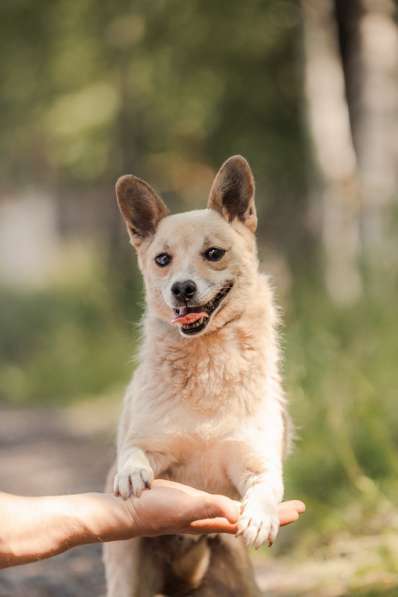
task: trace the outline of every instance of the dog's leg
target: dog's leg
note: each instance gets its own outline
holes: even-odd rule
[[[243,485],[247,488],[246,491],[242,491],[243,497],[243,510],[238,523],[238,534],[242,535],[247,545],[259,548],[262,544],[266,542],[270,545],[274,542],[279,530],[279,523],[278,506],[281,501],[283,493],[281,478],[276,480],[274,474],[265,473],[261,475],[249,475]]]
[[[104,545],[103,554],[107,587],[107,597],[133,597],[137,596],[138,582],[139,544],[139,539],[132,539],[125,541],[119,541],[108,543]]]
[[[113,542],[104,545],[104,558],[107,588],[107,597],[152,597],[161,592],[164,580],[164,566],[159,554],[156,553],[140,538],[125,541]]]
[[[151,487],[152,480],[158,477],[168,469],[175,461],[171,456],[161,453],[153,452],[145,452],[141,449],[133,446],[124,446],[120,451],[118,458],[117,469],[117,473],[114,478],[113,487],[113,491],[115,495],[120,496],[126,499],[130,496],[140,497],[143,490]]]
[[[253,567],[249,557],[247,549],[241,538],[237,540],[234,536],[226,535],[221,535],[213,539],[209,539],[208,543],[210,551],[210,561],[207,572],[199,588],[191,593],[185,593],[197,597],[259,597],[261,594],[258,588],[255,580]]]
[[[103,549],[103,557],[104,563],[108,597],[135,597],[138,585],[137,579],[139,556],[139,539],[132,539],[130,540],[113,542],[104,544]],[[105,489],[106,492],[112,492],[116,467],[114,464],[108,474]]]
[[[153,597],[161,588],[163,576],[160,566],[156,565],[150,551],[144,548],[142,539],[136,538],[128,540],[111,542],[103,545],[103,556],[107,587],[107,597]],[[109,471],[106,484],[105,491],[112,492],[116,466],[114,465]]]
[[[159,562],[155,561],[155,554],[147,549],[144,544],[142,539],[137,538],[125,541],[118,541],[109,543],[104,545],[104,560],[106,576],[107,590],[107,597],[152,597],[161,591],[163,580],[163,569]]]
[[[227,464],[229,476],[242,498],[243,510],[238,524],[240,533],[248,546],[260,547],[264,542],[273,543],[277,535],[279,528],[278,506],[283,497],[283,473],[282,469],[284,428],[283,419],[283,411],[275,400],[268,408],[266,422],[250,437],[245,437],[234,447],[229,455],[230,462]]]
[[[119,450],[117,466],[117,473],[114,479],[113,491],[115,495],[119,495],[125,499],[131,496],[139,497],[145,488],[150,488],[154,476],[154,472],[144,451],[134,446],[125,446],[123,449]]]

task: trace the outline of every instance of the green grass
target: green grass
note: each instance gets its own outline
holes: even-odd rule
[[[371,527],[373,518],[382,510],[391,509],[398,482],[398,410],[396,406],[398,382],[398,327],[395,302],[392,297],[364,298],[353,307],[344,309],[334,306],[319,289],[301,288],[288,307],[285,331],[286,365],[286,383],[293,416],[298,429],[296,447],[288,462],[286,475],[288,494],[303,497],[308,507],[300,529],[306,541],[317,543],[328,540],[329,536],[340,530],[359,532]]]

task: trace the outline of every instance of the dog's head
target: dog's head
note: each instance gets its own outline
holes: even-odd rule
[[[255,233],[257,221],[254,199],[254,180],[249,164],[242,156],[233,156],[222,165],[211,187],[207,209],[169,215],[166,205],[153,189],[144,181],[131,175],[122,176],[116,183],[116,194],[118,205],[126,223],[131,242],[137,252],[139,264],[144,277],[148,307],[158,318],[177,326],[182,335],[191,337],[213,331],[239,316],[245,309],[255,290],[257,263]]]

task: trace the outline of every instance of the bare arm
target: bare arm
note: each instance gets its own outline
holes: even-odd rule
[[[126,539],[136,536],[146,536],[176,533],[236,532],[241,504],[223,496],[211,495],[180,484],[160,480],[154,482],[151,491],[144,491],[141,497],[124,501],[109,494],[91,493],[62,496],[38,497],[23,497],[0,493],[0,568],[34,561],[50,557],[78,545]],[[281,524],[287,524],[297,519],[304,506],[301,502],[286,502],[280,510]]]

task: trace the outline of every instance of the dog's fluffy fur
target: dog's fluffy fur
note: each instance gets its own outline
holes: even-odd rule
[[[277,329],[278,319],[267,277],[259,272],[255,236],[257,220],[254,199],[254,180],[248,163],[241,156],[234,156],[223,164],[211,188],[207,209],[169,216],[164,203],[148,184],[132,175],[122,177],[116,184],[117,199],[144,277],[147,304],[143,324],[143,336],[138,365],[126,394],[118,435],[117,471],[114,480],[114,492],[123,497],[138,496],[154,477],[170,478],[207,491],[241,499],[244,507],[238,524],[245,544],[255,546],[274,541],[279,527],[277,507],[283,496],[282,462],[287,440],[285,401],[280,382]],[[239,541],[232,546],[229,538],[179,541],[170,538],[163,540],[138,539],[106,546],[105,558],[109,597],[141,597],[168,590],[173,594],[189,594],[189,590],[197,589],[196,595],[256,595],[250,575],[250,565]],[[228,583],[216,578],[217,547],[232,560],[237,571],[242,568],[234,587],[228,589]],[[193,330],[191,324],[169,323],[183,304],[192,312],[208,312]],[[183,300],[173,292],[173,284],[193,280],[195,294]],[[225,251],[218,260],[209,260],[207,250],[214,247]],[[185,589],[165,589],[171,574]],[[171,559],[168,563],[159,553],[163,550]],[[212,300],[216,295],[218,303],[212,312]],[[159,265],[159,254],[168,258]],[[232,563],[226,565],[233,578]],[[179,565],[185,558],[190,565]]]

